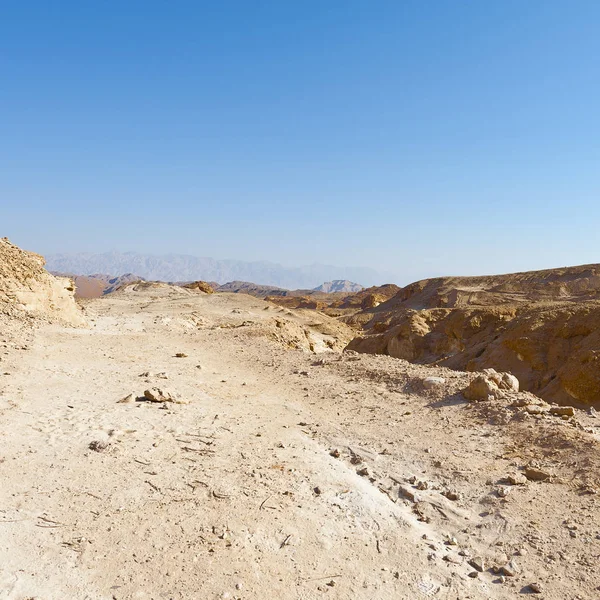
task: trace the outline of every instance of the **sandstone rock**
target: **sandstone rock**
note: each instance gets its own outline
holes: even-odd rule
[[[184,284],[183,288],[195,290],[208,294],[213,294],[215,291],[211,285],[204,281],[199,280],[188,284]]]
[[[473,567],[476,571],[483,572],[485,569],[485,562],[483,558],[479,556],[475,557],[474,557],[468,561],[468,564]]]
[[[503,389],[516,392],[519,392],[519,382],[517,378],[513,375],[509,373],[502,373],[501,381],[498,385],[500,389]]]
[[[166,390],[163,390],[157,387],[154,387],[144,391],[144,396],[147,400],[151,402],[164,403],[169,402],[179,404],[186,404],[189,402],[182,399],[176,394]]]
[[[495,382],[484,375],[480,375],[475,378],[463,392],[463,396],[469,401],[476,402],[487,400],[491,397],[495,398],[499,397],[500,391]]]
[[[570,406],[553,407],[554,406],[550,408],[550,413],[554,415],[561,416],[568,416],[566,417],[574,416],[575,412],[574,408]]]
[[[549,479],[551,476],[551,474],[538,468],[534,467],[527,467],[524,474],[527,479],[531,481],[543,481]]]
[[[508,482],[512,485],[525,485],[527,482],[527,477],[522,474],[518,473],[516,474],[512,474],[507,477]]]
[[[511,560],[505,565],[500,568],[500,572],[504,575],[508,577],[514,577],[520,572],[520,568],[514,560]]]
[[[71,279],[63,277],[54,277],[44,269],[45,260],[42,256],[22,250],[9,242],[5,237],[0,242],[0,314],[6,313],[12,317],[32,317],[50,321],[62,321],[71,325],[80,326],[86,323],[83,313],[74,298],[74,285]]]

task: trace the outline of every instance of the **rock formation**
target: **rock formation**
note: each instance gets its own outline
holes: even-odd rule
[[[384,354],[418,363],[443,365],[454,369],[477,371],[490,367],[515,374],[523,388],[551,401],[567,404],[589,405],[600,401],[600,272],[598,264],[586,266],[491,277],[469,278],[442,278],[417,282],[402,289],[390,300],[372,309],[363,310],[352,318],[364,327],[364,334],[350,342],[349,349],[361,352]]]
[[[0,313],[13,317],[30,317],[62,321],[75,325],[83,325],[85,321],[81,309],[74,300],[74,285],[71,279],[53,276],[44,269],[44,260],[42,256],[22,250],[13,244],[6,238],[1,238],[0,243]]]

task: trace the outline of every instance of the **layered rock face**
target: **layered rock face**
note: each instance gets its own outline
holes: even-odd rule
[[[547,400],[564,404],[600,405],[600,267],[596,265],[587,266],[493,277],[471,278],[443,278],[418,282],[400,290],[395,297],[378,307],[360,313],[365,333],[352,341],[347,348],[361,352],[384,354],[418,363],[440,365],[461,370],[476,371],[491,368],[514,373],[523,388]]]
[[[42,256],[22,250],[3,237],[0,241],[0,313],[12,317],[21,317],[28,316],[53,321],[61,321],[74,325],[84,325],[85,321],[81,308],[75,302],[73,281],[67,278],[51,276],[44,268],[45,261]]]

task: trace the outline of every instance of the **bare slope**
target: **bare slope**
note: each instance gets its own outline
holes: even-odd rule
[[[362,352],[380,353],[421,363],[433,363],[458,369],[477,370],[490,367],[514,373],[525,388],[547,399],[564,403],[596,404],[600,402],[600,372],[597,361],[600,354],[600,268],[597,264],[584,266],[499,276],[460,278],[441,278],[417,282],[404,288],[388,301],[354,316],[352,322],[363,324],[365,333],[351,342],[349,348]]]

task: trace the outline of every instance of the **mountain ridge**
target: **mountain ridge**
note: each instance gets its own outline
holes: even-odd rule
[[[146,279],[165,281],[189,281],[198,280],[213,281],[222,284],[232,281],[251,281],[261,285],[267,285],[289,289],[312,289],[325,281],[340,280],[359,281],[364,285],[372,285],[384,283],[390,280],[390,275],[367,267],[338,267],[319,263],[297,267],[287,267],[277,263],[266,261],[243,261],[228,259],[218,259],[179,254],[152,255],[133,252],[107,252],[105,253],[74,253],[50,254],[46,256],[48,270],[73,273],[80,275],[91,275],[99,273],[135,273]]]

